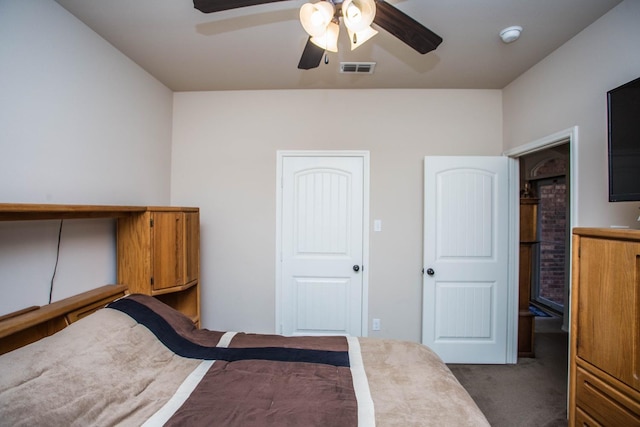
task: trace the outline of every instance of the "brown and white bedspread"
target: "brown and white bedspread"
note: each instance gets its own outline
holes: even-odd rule
[[[110,425],[227,426],[489,426],[487,420],[446,366],[431,350],[419,344],[380,339],[333,337],[292,337],[197,330],[187,318],[151,297],[132,295],[115,302],[52,336],[30,345],[0,356],[0,425],[23,426],[106,426]]]

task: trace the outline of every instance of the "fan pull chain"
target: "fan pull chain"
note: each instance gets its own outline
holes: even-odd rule
[[[327,64],[329,64],[329,60],[328,55],[329,54],[325,53],[324,63]]]

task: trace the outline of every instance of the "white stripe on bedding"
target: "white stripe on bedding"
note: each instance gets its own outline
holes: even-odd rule
[[[233,338],[237,333],[238,332],[225,332],[216,346],[217,347],[222,347],[227,348]]]
[[[360,345],[357,337],[347,337],[349,348],[349,356],[350,366],[356,399],[358,404],[358,427],[368,427],[375,426],[375,416],[374,405],[370,391],[362,357]]]
[[[191,394],[216,360],[204,360],[199,364],[183,382],[169,401],[159,410],[143,424],[144,427],[161,426],[165,424],[183,404]],[[215,347],[222,347],[227,348],[237,332],[225,332]]]
[[[347,337],[350,367],[354,389],[358,406],[358,427],[375,427],[375,412],[362,357],[360,345],[357,337]],[[144,423],[142,427],[152,427],[164,425],[186,401],[216,360],[203,360],[182,383],[176,392],[167,403]],[[236,332],[226,332],[220,340],[216,347],[228,347]]]
[[[176,392],[164,406],[148,419],[143,423],[143,427],[161,426],[165,424],[183,404],[191,394],[195,388],[197,386],[216,360],[203,360],[191,373],[180,386]]]

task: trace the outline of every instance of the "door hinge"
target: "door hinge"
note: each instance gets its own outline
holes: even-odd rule
[[[150,284],[153,285],[154,285],[154,279],[152,276],[150,279]]]
[[[152,217],[150,220],[150,227],[153,227],[154,226],[154,222]]]

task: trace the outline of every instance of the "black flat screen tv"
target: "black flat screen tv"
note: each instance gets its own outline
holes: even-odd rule
[[[608,112],[608,124],[609,202],[634,201],[640,201],[640,77],[607,92]]]

